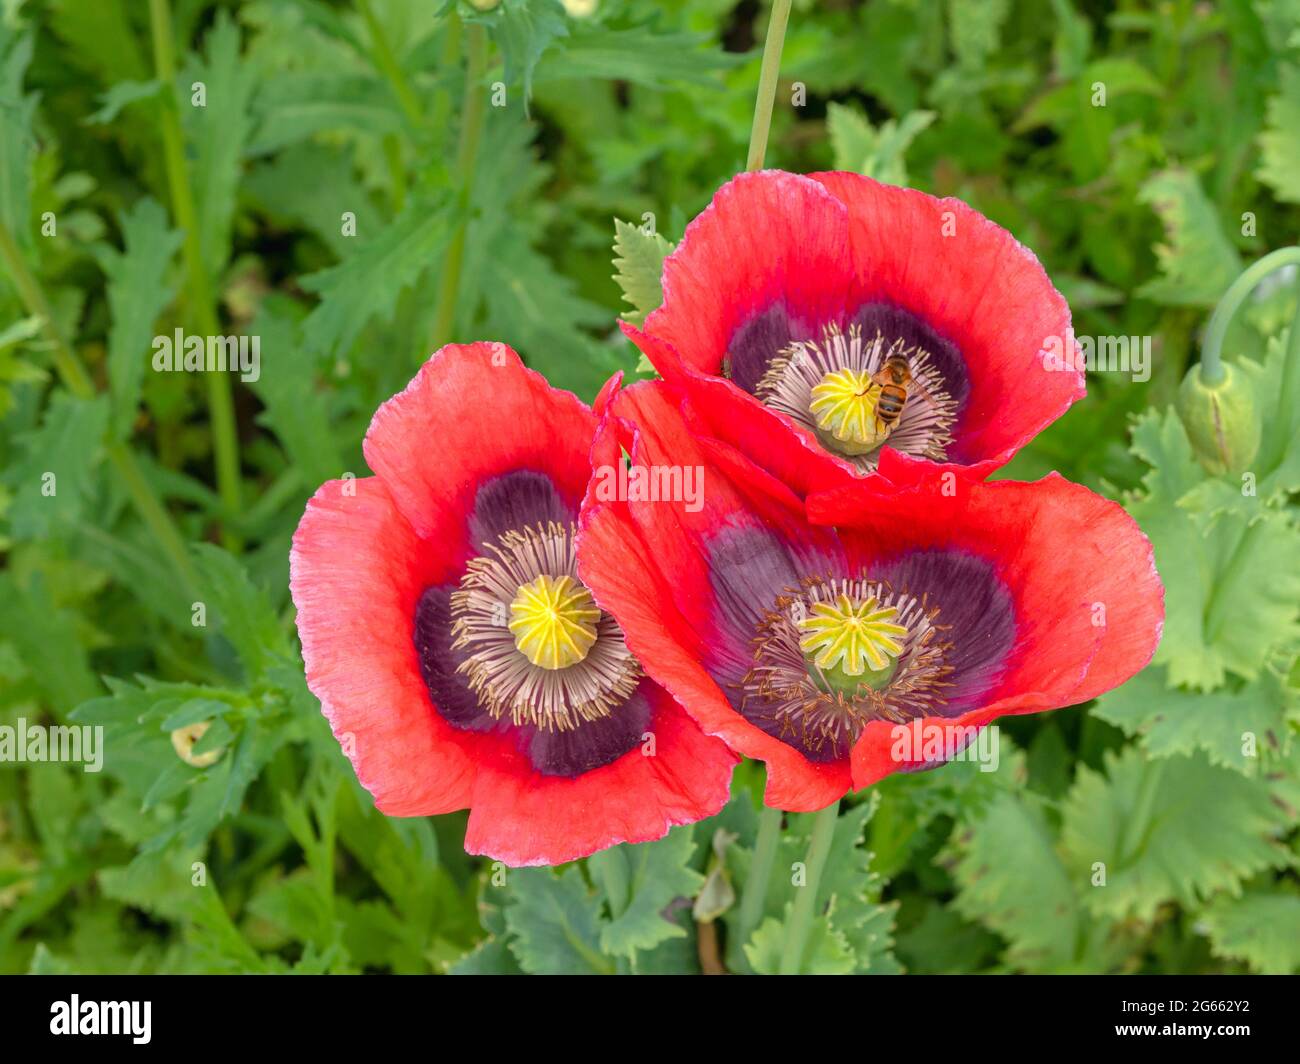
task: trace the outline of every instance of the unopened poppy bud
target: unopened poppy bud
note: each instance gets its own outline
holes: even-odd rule
[[[1253,390],[1249,382],[1230,365],[1224,364],[1224,378],[1216,383],[1205,382],[1199,364],[1188,371],[1179,390],[1177,408],[1198,460],[1211,474],[1240,473],[1254,460],[1260,446],[1261,430]]]
[[[209,767],[219,759],[224,751],[222,747],[213,750],[209,750],[197,755],[192,752],[210,726],[210,721],[202,721],[175,729],[171,734],[172,745],[179,757],[189,765],[199,768]]]

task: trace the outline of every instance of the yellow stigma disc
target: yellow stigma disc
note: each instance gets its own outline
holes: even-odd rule
[[[596,624],[601,614],[587,589],[568,575],[557,578],[544,575],[521,587],[510,605],[511,619],[508,626],[514,636],[516,648],[534,665],[551,670],[566,668],[583,660],[597,639]]]
[[[890,434],[890,428],[876,418],[876,405],[881,389],[866,371],[843,369],[827,373],[811,391],[810,414],[814,417],[819,428],[843,446],[847,453],[864,453],[878,446]]]
[[[809,614],[798,622],[804,634],[800,641],[800,648],[820,670],[839,668],[846,676],[859,676],[884,669],[904,650],[898,638],[908,635],[908,628],[891,622],[898,612],[895,607],[880,608],[874,597],[855,605],[848,596],[840,594],[834,603],[824,602],[813,603]]]

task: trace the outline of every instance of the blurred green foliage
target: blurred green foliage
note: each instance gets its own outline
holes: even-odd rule
[[[322,480],[366,472],[359,447],[370,415],[444,338],[506,340],[555,383],[589,400],[610,373],[637,365],[614,323],[654,306],[653,269],[719,185],[744,164],[766,12],[755,0],[506,0],[494,9],[418,0],[170,0],[171,79],[151,26],[167,0],[12,0],[0,6],[0,218],[11,245],[0,290],[0,720],[103,725],[109,750],[104,766],[0,764],[0,971],[697,971],[721,950],[732,967],[774,970],[792,891],[783,870],[751,942],[725,940],[754,843],[761,772],[744,765],[726,813],[645,847],[619,848],[562,870],[503,871],[462,853],[463,814],[401,822],[373,812],[304,684],[287,593],[287,544],[308,496]],[[806,968],[818,971],[1293,971],[1300,967],[1300,744],[1295,744],[1300,550],[1294,502],[1300,483],[1300,395],[1285,393],[1283,363],[1295,283],[1266,286],[1230,332],[1228,353],[1257,386],[1265,437],[1254,495],[1203,471],[1169,408],[1209,309],[1245,263],[1296,238],[1300,199],[1300,7],[1289,0],[1084,3],[1079,0],[832,0],[794,5],[767,163],[800,172],[835,166],[965,199],[1032,247],[1072,304],[1078,334],[1154,338],[1150,381],[1094,373],[1088,394],[1005,472],[1030,479],[1054,469],[1125,501],[1153,540],[1169,593],[1166,637],[1153,667],[1094,705],[1008,723],[997,773],[962,764],[885,781],[841,816]],[[261,337],[261,377],[233,385],[230,416],[201,376],[149,371],[151,337],[208,330]],[[201,768],[178,758],[168,733],[199,724],[217,762]],[[238,447],[237,484],[219,483],[223,424]],[[782,844],[799,861],[811,826],[793,816]],[[690,918],[703,891],[726,926]]]

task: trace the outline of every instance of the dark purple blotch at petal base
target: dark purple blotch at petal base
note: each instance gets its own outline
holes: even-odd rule
[[[879,332],[888,344],[901,339],[906,346],[919,348],[929,353],[931,363],[942,377],[945,390],[954,402],[959,417],[971,389],[963,357],[956,345],[941,335],[917,315],[901,307],[885,302],[873,302],[862,306],[843,320],[812,321],[791,314],[783,303],[777,303],[758,313],[735,331],[728,349],[730,380],[748,393],[755,394],[759,383],[774,359],[794,341],[821,341],[825,327],[833,325],[847,332],[854,326],[860,327],[864,342],[870,342]]]
[[[943,626],[938,639],[951,645],[944,662],[952,667],[941,715],[951,718],[976,708],[1002,675],[1015,642],[1016,627],[1011,596],[991,561],[965,552],[948,550],[913,551],[864,574],[869,579],[886,581],[896,592],[905,592],[920,599],[924,594],[928,605],[939,608],[936,624]]]
[[[579,500],[565,498],[549,476],[530,470],[518,470],[486,480],[478,489],[469,518],[469,534],[475,550],[481,554],[487,546],[497,542],[504,533],[554,522],[565,525],[576,521]]]
[[[640,687],[608,716],[566,732],[548,732],[529,725],[514,726],[508,719],[495,719],[481,706],[464,673],[456,671],[468,656],[467,648],[454,649],[450,600],[458,585],[450,584],[427,588],[417,604],[413,635],[422,675],[435,711],[452,726],[468,732],[512,736],[535,769],[544,775],[572,777],[612,762],[635,747],[650,724],[651,707]],[[479,555],[508,532],[554,522],[566,525],[576,520],[577,501],[564,498],[548,475],[521,469],[492,479],[479,487],[468,522],[474,552]]]
[[[450,596],[454,586],[429,587],[417,606],[414,638],[423,677],[435,711],[451,725],[464,731],[512,736],[535,769],[544,775],[572,777],[613,762],[638,744],[649,727],[652,714],[650,703],[643,692],[644,680],[622,705],[612,709],[609,715],[567,731],[545,731],[530,725],[515,726],[506,718],[494,719],[480,704],[464,673],[455,671],[466,658],[465,650],[453,648]]]

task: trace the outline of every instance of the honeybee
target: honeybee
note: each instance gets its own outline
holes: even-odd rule
[[[914,382],[908,354],[902,351],[889,353],[880,369],[872,377],[873,385],[878,389],[875,400],[875,416],[878,423],[877,432],[882,435],[886,435],[893,430],[901,415],[909,397],[909,388],[914,388],[924,396],[927,392]]]

